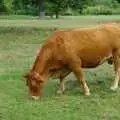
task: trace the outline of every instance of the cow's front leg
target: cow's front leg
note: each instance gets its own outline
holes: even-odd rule
[[[64,80],[64,78],[60,78],[59,89],[58,87],[57,94],[63,94],[65,89]]]
[[[82,70],[80,62],[73,62],[71,61],[70,65],[71,69],[75,75],[77,79],[81,81],[83,89],[84,89],[84,94],[87,96],[91,95],[90,94],[90,92],[85,79],[84,74]]]
[[[116,90],[118,87],[119,80],[120,78],[120,55],[116,53],[114,57],[114,65],[115,75],[115,79],[113,84],[111,88],[112,90]]]

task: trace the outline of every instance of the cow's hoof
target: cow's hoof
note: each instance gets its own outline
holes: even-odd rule
[[[90,92],[86,92],[88,93],[85,93],[85,96],[90,96]]]
[[[112,91],[116,91],[118,87],[113,86],[110,88]]]

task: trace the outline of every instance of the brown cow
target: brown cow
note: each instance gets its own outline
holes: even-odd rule
[[[42,90],[42,88],[47,81],[49,77],[59,78],[60,80],[60,87],[58,92],[64,91],[64,85],[63,80],[70,72],[74,73],[77,79],[81,81],[85,96],[86,95],[90,95],[90,92],[86,82],[85,79],[82,68],[92,68],[96,67],[113,56],[113,59],[115,71],[115,78],[113,86],[110,88],[114,90],[118,88],[118,84],[120,75],[120,28],[116,25],[103,25],[95,28],[74,29],[70,30],[58,31],[53,34],[53,36],[48,39],[44,44],[41,49],[33,66],[31,70],[25,76],[27,80],[27,84],[29,88],[29,93],[32,98],[37,99],[41,96]]]

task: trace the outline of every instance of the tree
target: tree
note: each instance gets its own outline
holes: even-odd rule
[[[38,6],[39,4],[38,9],[39,7],[38,14],[41,18],[42,17],[44,16],[44,0],[38,0]]]
[[[85,7],[93,5],[95,2],[95,0],[70,0],[70,6],[75,10],[79,11],[79,13],[82,13],[82,11]]]
[[[2,0],[0,0],[0,14],[4,14],[2,13],[6,12],[6,8],[4,4],[4,1]]]
[[[47,0],[46,5],[46,9],[48,13],[48,14],[53,15],[55,14],[56,18],[57,19],[58,19],[60,14],[62,14],[62,12],[64,12],[66,8],[69,8],[67,7],[69,2],[68,1],[70,0]]]
[[[12,9],[15,11],[21,9],[21,2],[17,0],[13,0],[12,3]]]
[[[29,15],[27,14],[33,15],[37,15],[38,7],[38,5],[37,0],[13,0],[12,3],[12,8],[14,13],[17,14],[24,14]]]
[[[118,3],[120,3],[120,0],[117,0]]]

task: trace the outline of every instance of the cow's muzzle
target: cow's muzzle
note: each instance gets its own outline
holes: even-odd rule
[[[37,96],[32,96],[31,95],[32,99],[37,100],[41,97]]]

